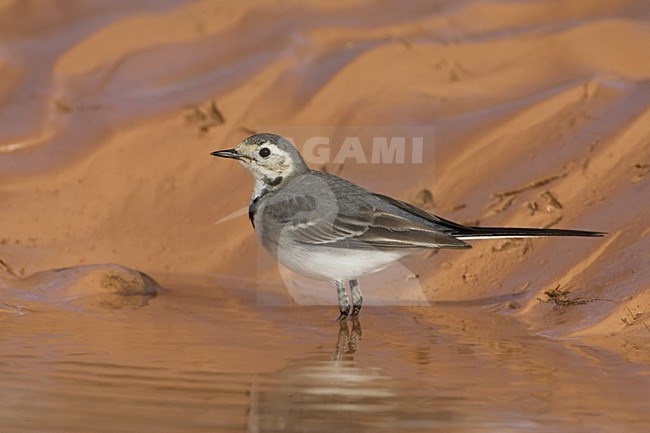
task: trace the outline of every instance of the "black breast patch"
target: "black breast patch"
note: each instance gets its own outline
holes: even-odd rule
[[[249,218],[253,228],[255,227],[254,220],[255,215],[257,208],[257,203],[260,197],[256,197],[253,201],[250,202],[248,212]]]

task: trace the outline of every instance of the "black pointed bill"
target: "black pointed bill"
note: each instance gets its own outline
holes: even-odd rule
[[[236,159],[240,159],[243,157],[235,150],[237,149],[227,149],[229,150],[224,150],[211,152],[211,155],[219,157]]]

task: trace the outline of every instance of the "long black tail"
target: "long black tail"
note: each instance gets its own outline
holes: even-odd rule
[[[462,240],[500,238],[528,238],[535,237],[558,236],[597,237],[601,237],[607,234],[603,232],[563,229],[518,228],[488,227],[464,227],[456,229],[452,235],[457,238]]]
[[[498,238],[523,238],[555,236],[602,237],[608,233],[590,231],[563,229],[523,228],[485,227],[465,226],[428,213],[410,204],[396,200],[388,196],[377,194],[372,194],[384,201],[418,218],[422,218],[432,224],[432,228],[436,229],[462,240]]]

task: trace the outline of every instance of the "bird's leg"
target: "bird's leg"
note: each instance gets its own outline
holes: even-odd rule
[[[360,287],[357,280],[350,280],[349,282],[350,286],[353,306],[352,317],[356,317],[359,313],[362,307],[363,299]]]
[[[346,289],[345,285],[343,281],[334,281],[335,285],[337,289],[338,300],[339,304],[340,314],[339,318],[336,320],[342,321],[346,319],[349,314],[350,310],[350,301]]]

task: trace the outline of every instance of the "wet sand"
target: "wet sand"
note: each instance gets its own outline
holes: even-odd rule
[[[645,1],[412,2],[346,3],[170,1],[149,2],[1,2],[0,7],[0,283],[0,418],[4,431],[320,431],[613,431],[650,431],[647,409],[650,354],[650,200],[650,60],[641,50],[650,36],[650,10]],[[355,159],[311,164],[372,189],[419,205],[445,218],[474,224],[588,229],[609,232],[603,239],[547,239],[474,242],[472,250],[416,255],[386,273],[361,280],[368,303],[358,324],[338,329],[334,290],[285,272],[258,245],[245,212],[253,182],[241,167],[209,157],[209,151],[232,147],[249,134],[262,130],[301,137],[332,136],[331,153],[336,155],[344,135],[426,135],[422,161],[375,165]],[[362,142],[366,156],[372,153],[372,143]]]

